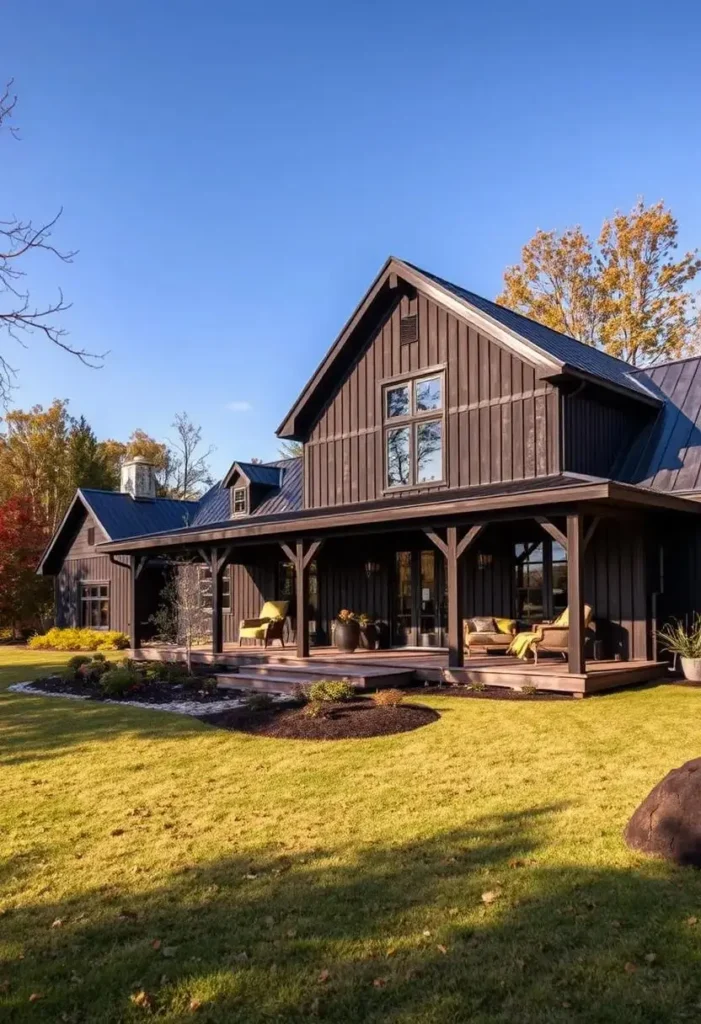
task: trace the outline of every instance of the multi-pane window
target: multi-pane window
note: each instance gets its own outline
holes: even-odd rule
[[[247,492],[246,488],[235,488],[233,492],[232,511],[234,515],[245,515],[247,512]]]
[[[439,415],[443,409],[443,379],[441,374],[388,386],[384,391],[386,482],[388,488],[434,483],[442,480],[444,475],[443,442],[443,418]]]
[[[200,597],[202,608],[211,610],[212,606],[213,590],[213,585],[211,568],[204,565],[198,566],[199,575]],[[221,579],[221,605],[222,611],[227,612],[231,611],[231,578],[229,570],[225,569],[222,574]]]
[[[80,584],[80,604],[81,626],[86,628],[103,629],[109,629],[109,583],[99,584]]]
[[[515,544],[516,566],[517,617],[526,622],[542,622],[544,617],[544,547],[543,543],[535,544],[522,544]]]
[[[555,619],[567,608],[567,553],[564,546],[553,540],[551,553],[552,561],[552,614]]]

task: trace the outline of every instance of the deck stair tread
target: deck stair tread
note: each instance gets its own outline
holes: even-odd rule
[[[369,679],[387,676],[413,676],[413,669],[409,667],[403,667],[371,666],[355,664],[351,665],[337,662],[305,663],[297,663],[286,661],[257,664],[246,664],[241,666],[239,670],[249,674],[264,675],[292,674],[298,677],[302,675],[313,677],[341,677],[350,679],[357,678]]]

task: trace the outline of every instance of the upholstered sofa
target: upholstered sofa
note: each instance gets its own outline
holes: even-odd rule
[[[468,656],[474,651],[479,649],[486,653],[490,651],[506,651],[516,633],[517,625],[516,620],[507,618],[488,616],[481,616],[463,620],[463,632],[464,646]]]

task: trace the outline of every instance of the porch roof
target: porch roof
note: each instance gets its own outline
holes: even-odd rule
[[[322,535],[351,529],[400,527],[413,524],[434,524],[459,517],[472,522],[483,522],[490,513],[507,513],[521,509],[548,508],[582,503],[644,509],[659,509],[701,515],[701,503],[688,498],[606,479],[573,474],[558,474],[536,480],[524,480],[408,497],[398,502],[396,494],[387,499],[322,509],[316,508],[246,519],[228,519],[218,522],[171,531],[165,531],[98,545],[98,550],[107,553],[153,550],[223,542],[270,542],[279,537]]]

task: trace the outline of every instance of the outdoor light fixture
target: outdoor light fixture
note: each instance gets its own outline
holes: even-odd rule
[[[484,569],[487,567],[492,565],[493,557],[491,553],[486,553],[480,552],[477,556],[477,563],[478,569]]]
[[[380,572],[381,568],[379,563],[371,560],[367,560],[365,564],[365,570],[367,578],[371,578],[372,576],[376,575]]]

